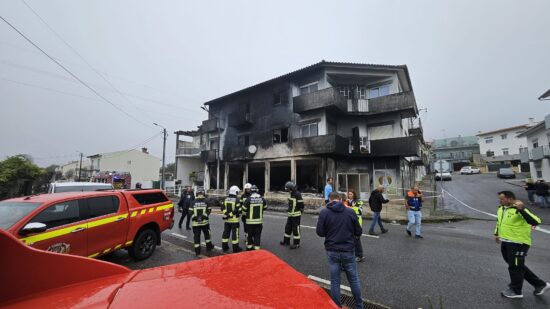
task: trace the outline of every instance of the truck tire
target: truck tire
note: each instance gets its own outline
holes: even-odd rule
[[[148,258],[154,253],[158,240],[157,234],[154,230],[150,229],[145,229],[140,232],[135,238],[133,245],[128,251],[131,257],[137,260],[143,260]]]

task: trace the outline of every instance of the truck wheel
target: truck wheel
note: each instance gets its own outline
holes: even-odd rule
[[[128,251],[131,257],[137,260],[142,260],[147,258],[151,256],[154,252],[157,244],[158,238],[157,233],[150,229],[145,229],[138,234],[135,239],[132,247]]]

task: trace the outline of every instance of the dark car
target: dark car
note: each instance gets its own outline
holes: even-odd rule
[[[516,176],[514,172],[511,168],[500,168],[498,172],[497,173],[497,177],[500,178],[516,178]]]

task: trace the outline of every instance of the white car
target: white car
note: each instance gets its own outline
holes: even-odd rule
[[[475,167],[468,166],[464,166],[460,171],[460,174],[477,174],[481,173],[480,169]]]
[[[101,190],[112,190],[113,188],[112,184],[108,183],[81,182],[54,182],[50,184],[48,193],[74,192],[85,192]]]
[[[435,176],[435,180],[444,180],[442,181],[448,180],[452,180],[452,177],[450,172],[446,171],[447,172],[437,172]]]

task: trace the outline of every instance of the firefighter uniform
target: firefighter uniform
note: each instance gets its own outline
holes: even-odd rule
[[[204,235],[206,246],[206,250],[211,251],[214,247],[211,240],[211,235],[210,231],[209,218],[211,211],[206,201],[205,195],[197,193],[197,197],[191,204],[189,211],[189,215],[191,216],[193,235],[194,233],[194,247],[196,255],[200,255],[201,249],[200,245],[201,235],[201,231]]]
[[[267,208],[266,201],[261,195],[254,191],[251,196],[246,199],[242,207],[243,212],[246,217],[246,222],[247,240],[246,244],[247,250],[260,250],[261,234],[263,226],[263,211]]]
[[[243,250],[239,246],[239,217],[241,213],[241,203],[239,198],[235,195],[230,194],[225,200],[223,204],[221,209],[223,214],[224,226],[222,237],[222,248],[225,253],[229,250],[229,241],[231,236],[232,248],[233,252],[239,252]]]
[[[244,206],[245,201],[251,196],[251,194],[250,189],[246,186],[245,185],[245,190],[241,196],[240,203],[241,201],[241,207]],[[248,237],[246,236],[248,235],[246,221],[246,215],[245,213],[241,211],[241,219],[242,219],[245,236],[245,245],[246,245]]]
[[[287,214],[288,216],[287,221],[285,226],[284,239],[281,243],[283,245],[290,245],[290,240],[292,236],[293,240],[293,245],[290,247],[293,249],[300,247],[300,240],[301,236],[300,231],[300,226],[301,216],[303,212],[304,208],[304,203],[300,192],[293,188],[290,193],[288,209]]]

